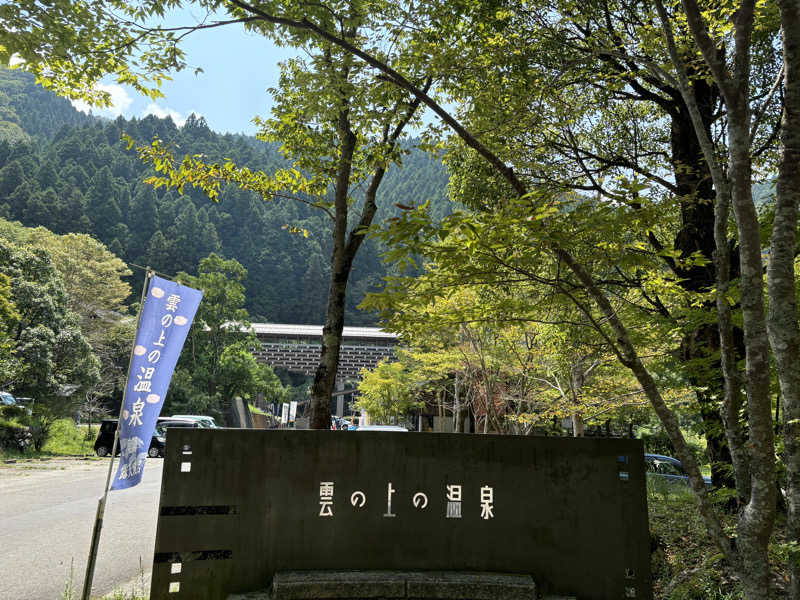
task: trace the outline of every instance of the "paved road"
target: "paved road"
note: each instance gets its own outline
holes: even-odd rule
[[[70,566],[72,561],[74,597],[80,597],[98,499],[102,492],[108,467],[107,460],[64,460],[22,462],[11,465],[0,464],[0,598],[4,600],[52,600],[61,598],[70,576]],[[145,573],[151,570],[163,459],[148,459],[142,483],[134,488],[110,493],[101,538],[93,588],[93,597],[108,593],[118,586],[134,579],[140,574],[140,557]]]

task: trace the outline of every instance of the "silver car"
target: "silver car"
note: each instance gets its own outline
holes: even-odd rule
[[[679,460],[673,457],[654,454],[645,454],[646,476],[650,479],[668,484],[689,485],[688,476]],[[707,489],[711,489],[712,485],[711,478],[707,476],[703,476],[704,481]]]

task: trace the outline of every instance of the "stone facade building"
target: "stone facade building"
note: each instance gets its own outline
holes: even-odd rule
[[[254,353],[257,360],[267,364],[274,368],[284,368],[290,371],[313,376],[317,367],[321,350],[322,326],[261,323],[253,323],[252,327],[260,342],[260,346]],[[346,381],[356,381],[360,379],[361,368],[373,369],[381,360],[394,358],[398,339],[397,334],[384,331],[378,328],[362,327],[344,327],[337,380],[341,385]]]

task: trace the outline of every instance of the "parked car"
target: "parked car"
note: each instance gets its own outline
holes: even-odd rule
[[[29,415],[33,414],[32,413],[31,403],[32,399],[25,397],[16,397],[8,392],[0,392],[0,407],[5,406],[12,406],[19,407]]]
[[[195,421],[190,421],[164,417],[159,417],[148,449],[148,456],[152,458],[163,457],[166,444],[166,436],[167,428],[174,427],[183,427],[196,428],[200,427],[199,423]],[[98,435],[94,445],[94,449],[97,455],[102,457],[110,454],[114,441],[114,436],[117,428],[118,420],[114,419],[108,419],[102,421]],[[121,451],[117,448],[116,455]]]
[[[172,419],[178,419],[186,421],[195,421],[199,422],[201,427],[208,428],[219,428],[215,421],[213,417],[208,416],[204,415],[172,415]]]
[[[356,431],[374,431],[397,432],[408,432],[408,430],[404,427],[396,425],[366,425],[364,426],[359,426]]]
[[[670,485],[674,484],[679,485],[689,485],[688,476],[679,460],[673,457],[654,454],[645,454],[646,476],[650,479]],[[702,476],[706,486],[709,490],[712,486],[710,477]]]

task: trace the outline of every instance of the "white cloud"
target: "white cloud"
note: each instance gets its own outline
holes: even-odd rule
[[[162,107],[152,101],[143,111],[142,116],[153,115],[159,118],[171,117],[174,123],[179,127],[183,126],[189,114],[199,115],[200,113],[196,111],[191,111],[185,116],[182,115],[177,111],[168,107]]]
[[[125,113],[133,102],[133,98],[128,93],[122,86],[114,84],[97,84],[95,88],[107,92],[110,96],[112,105],[107,108],[101,108],[93,107],[84,101],[80,100],[72,100],[73,106],[78,110],[87,113],[91,111],[96,114],[115,118]]]

